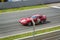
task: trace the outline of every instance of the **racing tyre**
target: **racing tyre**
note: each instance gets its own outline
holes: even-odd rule
[[[44,20],[40,22],[43,24],[46,23],[46,20]]]

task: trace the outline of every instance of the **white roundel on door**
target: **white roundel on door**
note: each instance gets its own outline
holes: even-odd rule
[[[38,17],[37,20],[36,24],[37,24],[41,21],[40,20]]]

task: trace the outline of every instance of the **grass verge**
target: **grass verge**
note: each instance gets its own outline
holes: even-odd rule
[[[36,8],[41,8],[49,6],[46,4],[42,4],[40,5],[28,6],[18,8],[14,8],[6,9],[0,10],[0,13],[7,12],[16,11],[20,10],[24,10]]]
[[[23,34],[21,34],[17,35],[4,38],[0,38],[0,40],[12,40],[25,37],[30,36],[32,36],[33,33],[31,32]],[[36,31],[36,34],[40,34],[52,31],[56,30],[60,30],[60,26],[58,26],[56,27],[50,28],[42,30],[40,30]]]

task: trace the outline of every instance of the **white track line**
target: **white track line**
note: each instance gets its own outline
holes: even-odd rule
[[[60,10],[60,7],[58,6],[50,6],[53,8],[59,8]]]

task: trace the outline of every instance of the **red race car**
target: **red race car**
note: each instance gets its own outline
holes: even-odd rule
[[[46,15],[34,14],[36,15],[30,16],[32,17],[22,18],[20,19],[19,22],[20,23],[23,25],[33,25],[31,18],[32,18],[35,23],[35,24],[44,23],[45,23],[47,18],[46,19]]]

